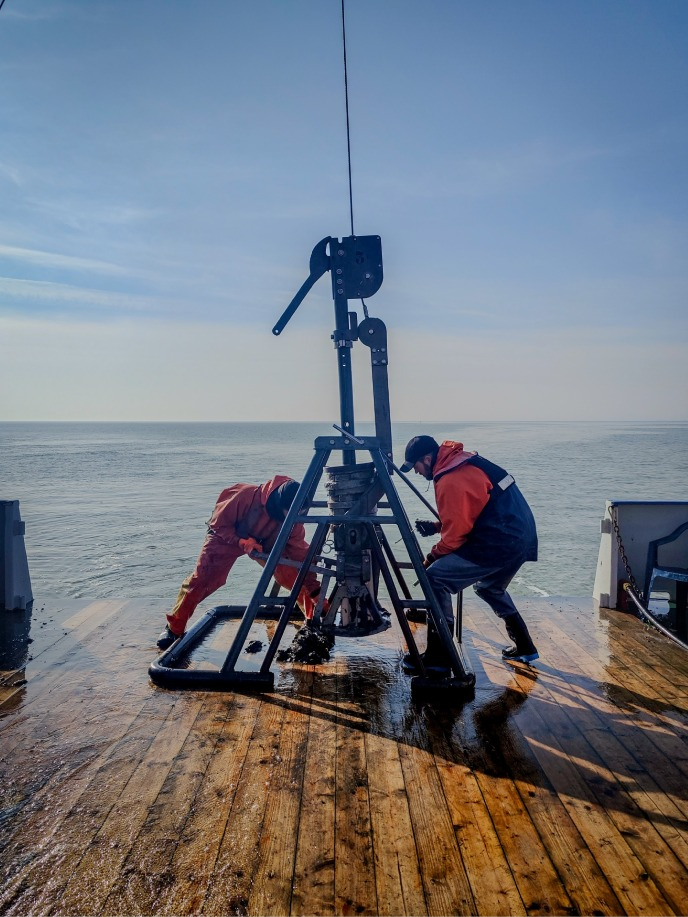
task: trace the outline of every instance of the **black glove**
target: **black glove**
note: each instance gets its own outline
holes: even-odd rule
[[[423,561],[423,565],[426,569],[433,563],[438,559],[430,553],[428,553]]]
[[[428,537],[437,533],[438,530],[436,521],[422,520],[416,520],[415,527],[418,532],[421,536]]]

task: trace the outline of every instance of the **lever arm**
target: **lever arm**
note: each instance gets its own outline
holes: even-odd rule
[[[274,335],[279,335],[293,315],[307,294],[319,278],[330,269],[330,258],[327,253],[327,247],[332,237],[327,237],[315,245],[310,258],[310,274],[297,293],[272,330]]]

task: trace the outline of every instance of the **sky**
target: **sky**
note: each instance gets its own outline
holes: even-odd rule
[[[317,282],[279,338],[270,331],[307,276],[311,250],[322,238],[351,235],[340,0],[5,0],[0,11],[0,420],[333,420],[340,418],[330,278]],[[667,0],[345,0],[354,232],[382,236],[384,283],[366,305],[388,328],[391,411],[393,421],[688,420],[688,1]],[[371,419],[370,352],[358,343],[353,354],[357,420]]]

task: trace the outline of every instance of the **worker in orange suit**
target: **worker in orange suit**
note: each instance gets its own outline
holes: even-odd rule
[[[167,625],[157,641],[158,648],[165,650],[184,634],[186,625],[199,603],[226,583],[230,570],[239,557],[257,552],[270,553],[282,524],[299,488],[299,483],[283,475],[278,475],[261,485],[238,483],[221,491],[208,525],[208,531],[193,573],[183,583],[172,611],[167,616]],[[305,530],[303,524],[296,524],[291,531],[282,556],[288,559],[301,562],[306,558],[309,546],[305,539]],[[312,619],[320,590],[320,585],[316,576],[309,572],[299,595],[298,602],[308,620]],[[298,568],[278,564],[273,575],[280,585],[291,590],[299,572]],[[263,560],[255,558],[259,563],[264,564]]]

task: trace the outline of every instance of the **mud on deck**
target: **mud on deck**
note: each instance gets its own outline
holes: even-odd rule
[[[163,612],[142,603],[106,601],[55,606],[34,614],[27,669],[5,675],[0,691],[0,914],[685,914],[688,902],[688,655],[629,615],[593,609],[591,600],[541,599],[520,602],[542,656],[532,667],[502,663],[503,629],[486,606],[467,597],[464,639],[478,678],[475,699],[454,710],[414,703],[399,661],[404,648],[397,628],[369,640],[339,641],[333,660],[320,667],[279,666],[276,693],[265,695],[173,692],[153,686],[146,675]]]

